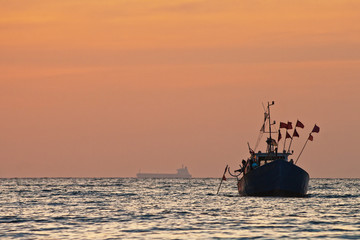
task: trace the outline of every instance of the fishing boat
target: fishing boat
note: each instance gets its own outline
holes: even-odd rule
[[[171,174],[173,173],[137,173],[137,178],[190,178],[192,177],[188,170],[186,166],[182,166],[181,168],[177,169],[177,173]]]
[[[226,167],[224,172],[223,179],[226,180],[225,175],[226,169],[232,176],[236,176],[237,180],[237,186],[239,194],[243,196],[275,196],[298,197],[303,197],[307,194],[309,178],[309,174],[295,163],[293,159],[290,159],[293,153],[290,149],[291,143],[294,136],[298,135],[295,127],[293,137],[290,136],[286,130],[287,135],[285,139],[289,137],[291,140],[288,151],[285,150],[285,143],[283,152],[279,152],[278,143],[281,138],[280,128],[283,127],[288,129],[292,129],[291,122],[285,123],[280,122],[280,127],[278,131],[272,131],[272,126],[277,123],[271,121],[270,107],[274,104],[274,100],[272,103],[268,103],[266,108],[264,107],[265,113],[264,122],[260,131],[262,133],[269,133],[266,142],[267,147],[265,152],[258,151],[258,152],[253,151],[248,143],[250,157],[246,160],[242,160],[242,165],[240,169],[234,171],[234,175],[230,172],[230,168]],[[304,127],[302,123],[298,120],[296,126]],[[278,142],[272,136],[278,132]],[[315,126],[313,132],[319,132],[319,127]],[[307,141],[312,139],[311,132]]]

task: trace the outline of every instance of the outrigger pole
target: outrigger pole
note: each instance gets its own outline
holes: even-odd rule
[[[297,163],[303,151],[306,146],[306,145],[310,138],[311,134],[310,132],[309,136],[306,141],[300,153],[295,162],[295,165]]]
[[[226,180],[225,175],[226,172],[228,168],[228,166],[227,164],[223,174],[220,184],[217,191],[217,195],[219,193],[223,180]]]
[[[315,123],[315,125],[313,129],[310,133],[309,136],[306,141],[298,157],[297,156],[297,160],[295,161],[295,165],[296,164],[300,157],[306,145],[309,140],[313,141],[313,138],[312,133],[319,133],[320,129]]]

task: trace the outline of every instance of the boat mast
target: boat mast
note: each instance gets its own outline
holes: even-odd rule
[[[270,110],[270,106],[274,105],[274,101],[272,101],[271,105],[268,101],[268,112],[269,128],[269,138],[267,139],[268,149],[268,153],[272,152],[272,140],[273,142],[271,134],[272,133],[271,130],[271,124],[272,126],[271,121]]]
[[[269,127],[269,135],[270,139],[272,139],[271,134],[271,126],[270,111],[270,104],[268,101],[268,113]],[[272,104],[274,104],[273,102]]]

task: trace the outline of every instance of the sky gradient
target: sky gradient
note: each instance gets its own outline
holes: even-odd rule
[[[303,121],[305,129],[299,129],[300,138],[293,141],[295,159],[315,123],[322,129],[308,145],[299,161],[299,165],[310,173],[310,177],[360,177],[360,163],[357,150],[359,144],[360,98],[360,2],[345,0],[293,1],[278,0],[274,1],[256,0],[252,1],[178,0],[171,1],[123,0],[96,1],[92,0],[27,0],[0,1],[0,177],[134,177],[137,172],[173,172],[184,163],[194,177],[220,177],[226,164],[235,169],[242,160],[248,157],[247,141],[254,147],[263,119],[262,103],[275,100],[272,116],[276,121]]]

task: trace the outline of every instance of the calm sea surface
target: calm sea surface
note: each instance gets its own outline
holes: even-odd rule
[[[219,195],[215,195],[220,179],[156,179],[140,180],[132,178],[90,178],[86,179],[66,178],[45,178],[43,179],[0,179],[0,239],[231,239],[252,238],[275,239],[281,238],[292,239],[311,239],[315,238],[334,239],[360,239],[360,179],[311,179],[308,198],[246,197],[238,197],[234,178],[225,181]]]

